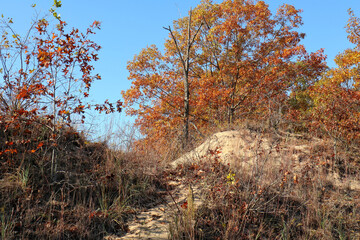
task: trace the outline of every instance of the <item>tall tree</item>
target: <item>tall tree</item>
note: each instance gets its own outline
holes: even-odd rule
[[[165,51],[163,55],[155,46],[146,48],[127,65],[130,72],[129,79],[133,81],[131,88],[123,94],[129,114],[137,116],[137,124],[149,140],[158,139],[168,135],[174,135],[175,126],[179,125],[179,115],[184,113],[180,103],[186,101],[186,94],[184,86],[180,83],[182,69],[187,71],[190,96],[189,103],[191,107],[188,114],[191,126],[200,132],[208,126],[226,122],[231,123],[245,118],[270,119],[276,117],[280,118],[285,110],[289,96],[300,76],[313,76],[319,74],[325,68],[324,59],[321,51],[309,55],[300,41],[305,36],[295,30],[302,24],[299,10],[290,5],[281,6],[274,16],[263,1],[239,0],[227,0],[218,4],[208,0],[203,2],[191,12],[191,20],[192,24],[188,24],[190,16],[175,21],[168,40],[165,44]],[[179,48],[184,54],[189,44],[188,39],[192,39],[190,51],[186,55],[189,59],[189,65],[183,64],[179,55]],[[190,31],[197,34],[193,34],[193,39],[188,37]],[[299,62],[306,66],[299,68]]]

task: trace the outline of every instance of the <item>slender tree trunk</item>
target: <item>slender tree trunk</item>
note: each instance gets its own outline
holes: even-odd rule
[[[189,142],[189,132],[190,118],[189,120],[190,112],[190,85],[189,81],[190,59],[190,51],[193,44],[197,35],[202,27],[203,23],[200,24],[197,30],[192,37],[191,32],[192,10],[190,8],[188,23],[188,33],[186,47],[184,56],[181,49],[170,27],[164,29],[169,31],[172,37],[176,47],[178,55],[183,67],[184,90],[184,111],[183,120],[184,124],[183,131],[183,141],[182,146],[184,150]]]
[[[191,22],[192,12],[190,9],[189,15],[188,28],[187,45],[185,62],[185,66],[183,70],[184,76],[184,133],[183,148],[185,148],[188,143],[189,139],[189,123],[190,105],[189,101],[190,101],[189,79],[190,58],[190,51],[192,43],[191,40]]]
[[[187,72],[184,77],[184,133],[183,148],[185,148],[188,142],[189,138],[189,123],[190,105],[189,100],[190,100],[189,81],[188,76],[188,72]]]
[[[54,78],[53,95],[53,119],[52,134],[52,138],[53,144],[51,160],[51,178],[54,180],[56,180],[57,164],[57,162],[55,152],[55,143],[56,125],[56,78]]]
[[[234,113],[235,109],[233,107],[229,107],[228,110],[228,123],[230,126],[233,122],[234,117]]]

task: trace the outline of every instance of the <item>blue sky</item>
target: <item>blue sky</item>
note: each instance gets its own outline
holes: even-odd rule
[[[103,102],[106,98],[111,102],[121,98],[120,91],[129,88],[131,82],[127,80],[128,73],[126,69],[126,63],[134,57],[140,50],[148,45],[155,44],[161,49],[164,39],[168,37],[168,32],[162,27],[171,25],[172,21],[187,15],[188,10],[201,2],[199,0],[78,0],[62,0],[62,6],[58,11],[63,19],[71,26],[84,29],[95,20],[102,22],[102,30],[98,31],[94,40],[103,47],[99,55],[100,59],[95,65],[95,71],[102,76],[102,80],[95,83],[92,87],[91,94],[94,101]],[[348,43],[345,28],[348,18],[347,9],[352,8],[357,16],[360,16],[360,1],[354,0],[265,0],[273,12],[281,5],[285,3],[290,4],[303,11],[302,15],[304,24],[300,31],[306,33],[306,37],[303,43],[309,52],[324,48],[328,58],[327,62],[330,67],[334,66],[333,60],[336,54],[352,46]],[[36,10],[42,14],[46,13],[53,3],[53,0],[0,0],[0,14],[13,18],[19,33],[23,33],[34,15],[34,9],[30,7],[32,3],[37,3]],[[121,118],[127,119],[122,113]]]

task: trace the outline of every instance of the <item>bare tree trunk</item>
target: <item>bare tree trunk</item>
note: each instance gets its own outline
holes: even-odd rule
[[[187,39],[188,39],[186,52],[185,67],[183,68],[184,78],[184,131],[184,135],[183,148],[185,148],[188,142],[189,138],[189,123],[190,105],[189,100],[190,100],[189,79],[190,56],[190,49],[192,44],[191,41],[191,22],[192,12],[191,9],[189,13],[188,30],[188,34]]]
[[[53,92],[54,96],[53,94],[53,125],[51,130],[52,132],[53,144],[51,160],[51,177],[53,180],[57,180],[55,178],[57,170],[57,163],[55,153],[55,143],[56,125],[56,78],[54,78],[53,81],[54,81]]]
[[[184,123],[184,137],[183,148],[185,148],[187,143],[188,143],[189,137],[189,123],[190,105],[189,101],[190,99],[189,83],[188,76],[188,71],[184,77],[185,78],[184,83]]]
[[[189,81],[190,59],[190,54],[191,48],[194,42],[197,35],[203,24],[201,23],[196,32],[192,37],[191,34],[191,28],[192,14],[192,10],[189,11],[188,28],[188,33],[185,54],[183,55],[179,45],[170,27],[164,29],[169,31],[174,42],[181,62],[183,67],[184,90],[184,111],[183,120],[184,124],[183,133],[183,141],[182,146],[184,150],[188,144],[189,138],[189,128],[190,118],[189,120],[190,112],[190,87]]]
[[[232,123],[233,125],[233,121],[235,109],[233,107],[229,107],[228,110],[228,123],[230,127],[231,125]]]

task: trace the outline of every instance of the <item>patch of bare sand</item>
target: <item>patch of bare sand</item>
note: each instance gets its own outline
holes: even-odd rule
[[[165,240],[169,239],[169,227],[175,215],[179,214],[179,211],[182,211],[181,206],[186,200],[189,194],[189,185],[183,184],[182,179],[177,179],[170,182],[169,185],[173,187],[171,191],[170,189],[166,196],[163,200],[163,203],[140,213],[136,215],[134,219],[128,223],[129,228],[129,232],[122,237],[112,236],[108,236],[103,239],[112,240],[138,239],[143,240],[148,239]],[[195,207],[201,205],[200,192],[200,186],[192,186],[194,202]]]
[[[219,158],[222,163],[229,164],[233,167],[241,167],[247,169],[251,169],[256,164],[256,160],[260,158],[271,158],[272,164],[279,166],[280,164],[284,164],[282,157],[285,151],[292,151],[291,155],[294,161],[304,157],[304,155],[309,154],[309,147],[298,142],[297,145],[287,146],[282,145],[277,139],[272,139],[265,137],[261,134],[252,132],[246,129],[236,131],[228,131],[216,133],[198,147],[171,163],[171,167],[176,167],[180,164],[199,161],[205,158],[209,159],[209,153],[218,151],[217,156],[213,156]]]

